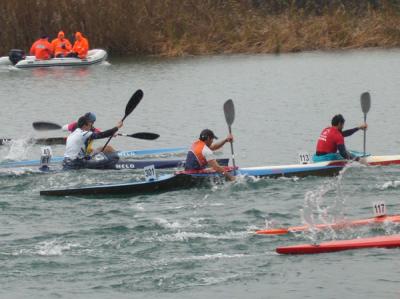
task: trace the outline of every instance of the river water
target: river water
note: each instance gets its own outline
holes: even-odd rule
[[[398,167],[364,167],[353,165],[336,178],[270,179],[239,180],[235,183],[215,187],[148,195],[117,197],[76,197],[56,198],[39,196],[39,191],[47,188],[92,183],[121,182],[143,177],[141,171],[86,171],[51,174],[38,173],[35,169],[0,170],[0,298],[155,298],[294,298],[399,298],[399,249],[375,249],[306,256],[279,256],[274,249],[279,246],[398,233],[400,229],[395,225],[300,234],[272,237],[253,235],[253,231],[266,225],[279,226],[299,225],[305,221],[319,223],[341,219],[366,218],[372,216],[372,202],[384,201],[390,214],[399,213],[400,171]],[[368,117],[367,151],[376,155],[399,153],[398,118],[400,91],[400,51],[366,51],[272,55],[241,55],[194,57],[170,59],[150,58],[110,58],[109,63],[88,68],[18,70],[4,66],[0,68],[0,136],[18,139],[14,145],[0,148],[0,161],[38,158],[41,147],[25,144],[29,137],[60,136],[60,132],[33,132],[32,122],[42,120],[66,124],[88,111],[96,111],[98,128],[111,128],[123,116],[126,103],[135,90],[142,89],[145,97],[127,119],[121,132],[129,133],[148,131],[162,135],[157,141],[143,141],[119,137],[111,142],[118,150],[186,146],[196,139],[203,128],[209,128],[222,138],[228,133],[221,105],[228,99],[233,99],[236,110],[233,132],[236,164],[246,166],[297,163],[298,152],[313,152],[320,131],[329,124],[333,114],[342,113],[349,129],[363,122],[359,97],[364,90],[371,92],[372,104]],[[363,134],[359,132],[346,140],[347,148],[362,150]],[[53,146],[54,154],[63,154],[63,146]],[[229,157],[230,149],[226,146],[222,154]]]

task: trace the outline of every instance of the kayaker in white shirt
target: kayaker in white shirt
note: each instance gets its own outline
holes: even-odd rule
[[[68,136],[66,144],[66,148],[64,156],[63,167],[66,169],[72,169],[85,168],[88,161],[90,161],[91,157],[87,151],[88,146],[91,140],[97,139],[101,139],[109,137],[114,136],[118,129],[124,125],[120,120],[114,128],[105,131],[99,132],[93,132],[92,130],[93,122],[84,116],[79,118],[77,126],[77,129]]]

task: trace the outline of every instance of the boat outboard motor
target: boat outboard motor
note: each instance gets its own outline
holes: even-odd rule
[[[14,65],[18,63],[20,61],[26,58],[25,52],[23,50],[17,49],[11,49],[9,53],[9,59],[12,63]]]

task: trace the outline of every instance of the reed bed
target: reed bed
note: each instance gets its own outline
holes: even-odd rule
[[[51,38],[56,37],[58,31],[62,29],[73,42],[73,33],[80,30],[89,40],[91,48],[104,48],[114,54],[174,56],[211,54],[220,53],[269,53],[292,52],[311,50],[346,49],[370,47],[392,48],[400,46],[400,1],[317,0],[19,0],[7,1],[0,2],[0,52],[3,56],[12,48],[29,49],[30,45],[43,33],[49,34]]]

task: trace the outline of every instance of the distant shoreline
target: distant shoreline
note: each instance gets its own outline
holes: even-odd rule
[[[63,30],[73,43],[74,31],[81,31],[89,40],[91,48],[104,48],[112,55],[122,56],[143,55],[166,57],[219,54],[295,53],[293,52],[359,49],[368,48],[400,48],[400,17],[399,8],[388,0],[379,6],[371,6],[370,1],[346,1],[348,7],[344,7],[340,1],[329,1],[322,6],[315,0],[292,1],[286,0],[249,0],[189,1],[177,0],[151,1],[142,0],[128,1],[117,0],[108,2],[106,6],[99,7],[95,5],[98,1],[88,0],[74,6],[69,5],[71,0],[36,0],[27,11],[23,0],[16,0],[5,5],[1,4],[4,13],[0,20],[0,28],[11,28],[0,32],[0,55],[7,55],[10,49],[16,48],[28,50],[33,42],[44,32],[54,38],[59,30]]]

